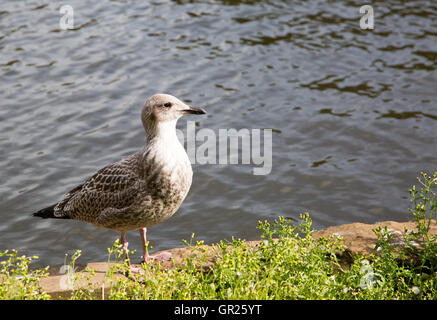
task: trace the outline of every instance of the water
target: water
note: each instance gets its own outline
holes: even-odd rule
[[[354,222],[372,223],[384,220],[405,221],[408,217],[408,190],[421,170],[431,172],[437,169],[437,5],[429,1],[387,1],[374,3],[375,30],[360,30],[360,1],[153,1],[67,1],[73,7],[75,31],[61,31],[59,9],[66,1],[3,1],[0,10],[0,216],[0,250],[17,248],[22,254],[38,254],[42,264],[63,264],[64,254],[82,248],[81,262],[105,260],[107,249],[118,236],[115,232],[74,221],[37,219],[30,216],[32,212],[58,201],[66,191],[80,183],[101,167],[141,148],[145,137],[139,118],[140,109],[146,98],[157,92],[167,92],[208,110],[208,117],[197,117],[198,128],[273,128],[273,166],[269,176],[254,176],[250,165],[193,165],[194,181],[188,197],[173,218],[149,229],[148,236],[154,250],[176,247],[193,233],[208,244],[233,237],[251,240],[258,237],[257,221],[282,215],[297,219],[299,212],[309,211],[315,228]],[[128,232],[129,247],[141,252],[138,232]],[[185,129],[186,120],[181,118],[177,128]]]

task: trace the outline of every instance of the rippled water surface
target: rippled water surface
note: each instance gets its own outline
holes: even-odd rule
[[[432,1],[383,1],[373,3],[375,30],[360,30],[360,1],[162,1],[2,1],[0,8],[0,249],[15,248],[25,254],[38,254],[43,264],[62,264],[65,254],[82,248],[82,261],[106,260],[106,250],[119,235],[78,221],[35,219],[29,214],[59,200],[63,194],[102,167],[140,149],[146,139],[139,117],[140,109],[146,98],[157,92],[167,92],[208,110],[209,116],[196,118],[197,129],[244,128],[273,128],[273,163],[270,175],[254,176],[251,165],[193,165],[194,179],[190,193],[180,209],[170,220],[150,228],[148,235],[154,250],[179,246],[181,239],[189,239],[192,233],[209,243],[232,237],[254,239],[259,236],[256,226],[259,219],[272,219],[280,215],[296,218],[300,212],[309,211],[315,228],[353,222],[402,221],[408,218],[408,190],[421,170],[435,171],[437,166],[437,4]],[[74,30],[61,30],[59,8],[68,3],[74,10]],[[136,232],[128,232],[130,248],[140,250],[140,238]],[[186,129],[186,119],[180,119],[177,128]]]

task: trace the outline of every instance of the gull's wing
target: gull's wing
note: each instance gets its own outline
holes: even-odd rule
[[[129,207],[134,201],[138,193],[138,189],[140,184],[139,174],[134,170],[139,167],[134,162],[138,161],[134,154],[116,163],[108,165],[98,171],[83,183],[74,188],[65,194],[63,199],[54,208],[54,216],[58,218],[69,218],[93,222],[99,215],[103,211],[108,208],[121,209]]]

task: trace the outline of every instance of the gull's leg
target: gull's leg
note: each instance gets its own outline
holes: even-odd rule
[[[139,232],[141,237],[142,242],[142,246],[143,254],[141,258],[142,258],[142,262],[145,262],[148,255],[148,253],[146,247],[146,234],[147,230],[146,228],[142,228],[138,230],[140,231]]]
[[[142,227],[139,231],[141,237],[142,243],[143,253],[142,258],[142,262],[146,263],[149,261],[166,261],[170,259],[171,255],[171,253],[167,252],[163,252],[159,254],[151,256],[148,253],[146,249],[146,235],[147,229]]]
[[[126,240],[126,232],[121,232],[120,242],[122,245],[123,251],[128,264],[130,267],[130,261],[128,253],[128,242]]]
[[[132,273],[136,273],[138,272],[138,268],[132,267],[130,261],[128,253],[128,243],[126,240],[126,232],[121,232],[120,242],[121,242],[123,249],[124,255],[130,270]]]

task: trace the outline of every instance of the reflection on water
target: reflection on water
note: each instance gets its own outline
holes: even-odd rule
[[[437,5],[429,1],[387,1],[374,3],[375,29],[364,31],[359,28],[359,1],[219,1],[97,1],[93,2],[69,1],[74,10],[74,30],[62,30],[59,25],[61,2],[17,1],[2,1],[0,12],[0,163],[2,170],[0,177],[0,249],[16,248],[25,253],[41,255],[41,263],[62,264],[65,253],[80,248],[86,261],[105,259],[106,249],[118,235],[80,222],[35,220],[29,214],[60,199],[63,193],[92,174],[99,168],[141,148],[145,138],[139,117],[140,108],[147,97],[157,92],[167,92],[208,110],[208,116],[197,121],[196,128],[226,128],[273,128],[273,168],[268,176],[254,176],[249,165],[194,165],[193,186],[184,204],[173,218],[150,229],[149,237],[154,250],[177,246],[194,232],[197,238],[210,242],[234,236],[249,239],[257,238],[256,221],[281,215],[296,218],[301,211],[309,211],[316,228],[344,223],[407,219],[408,191],[419,171],[436,171],[437,99],[435,87],[437,80]],[[139,248],[139,236],[133,232],[127,234],[132,248]],[[185,123],[183,118],[177,126],[183,130]]]

